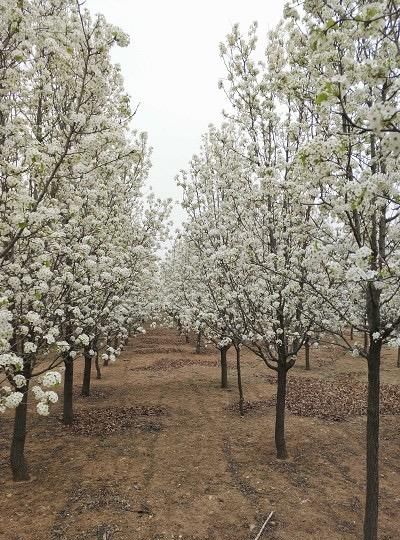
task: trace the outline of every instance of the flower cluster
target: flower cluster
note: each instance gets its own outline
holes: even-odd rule
[[[43,416],[47,416],[51,410],[49,408],[50,404],[55,404],[58,400],[58,394],[53,391],[45,391],[39,386],[37,385],[32,387],[32,392],[37,402],[36,408],[38,413]]]

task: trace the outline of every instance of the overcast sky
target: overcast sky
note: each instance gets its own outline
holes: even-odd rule
[[[224,67],[219,56],[219,44],[237,21],[245,31],[253,21],[258,20],[260,41],[264,45],[266,32],[276,24],[282,13],[284,0],[203,0],[199,1],[179,0],[138,1],[128,0],[87,0],[86,6],[94,13],[103,13],[108,21],[119,26],[130,35],[131,41],[129,48],[115,50],[114,60],[121,64],[127,90],[133,99],[133,104],[141,103],[135,121],[137,128],[148,132],[150,144],[153,148],[152,166],[149,181],[158,196],[180,199],[180,191],[175,185],[174,177],[181,169],[186,167],[193,153],[198,151],[201,137],[210,123],[219,124],[224,106],[224,94],[217,87],[218,80],[224,77]]]

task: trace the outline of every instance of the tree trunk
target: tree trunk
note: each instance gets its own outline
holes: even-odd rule
[[[177,324],[177,326],[178,336],[181,337],[183,332],[182,323],[178,320],[176,324]]]
[[[25,459],[24,448],[25,450],[27,415],[28,393],[30,374],[30,367],[26,366],[23,373],[27,380],[27,383],[23,390],[23,398],[21,402],[15,410],[14,425],[10,454],[10,463],[14,482],[15,481],[26,481],[30,479],[28,465]]]
[[[95,362],[96,373],[96,377],[97,379],[101,379],[101,371],[99,363],[99,353],[100,352],[96,351]]]
[[[108,356],[109,354],[108,349],[110,346],[110,339],[108,336],[106,340],[106,345],[105,354],[107,354],[107,358],[103,360],[103,367],[107,367],[109,364],[109,360]]]
[[[86,397],[90,395],[91,370],[92,364],[92,358],[88,351],[86,349],[84,352],[84,365],[83,382],[82,386],[81,395]]]
[[[189,334],[187,331],[185,334],[185,343],[188,344],[190,340],[189,338]]]
[[[310,370],[310,345],[309,340],[308,338],[305,342],[305,368],[306,370]]]
[[[363,347],[366,354],[368,351],[368,333],[366,332],[364,332],[364,343]]]
[[[243,417],[244,415],[244,400],[242,383],[241,372],[240,346],[239,345],[235,345],[236,355],[237,377],[239,396],[239,411],[241,416]]]
[[[397,350],[397,367],[400,368],[400,345]]]
[[[221,388],[227,388],[228,386],[228,382],[227,361],[227,355],[228,347],[222,347],[220,350],[221,373]]]
[[[371,340],[370,349],[368,355],[368,398],[367,421],[367,430],[366,483],[366,495],[364,525],[364,540],[377,540],[378,536],[378,518],[379,496],[379,422],[380,382],[380,370],[381,340],[377,341]]]
[[[200,330],[197,334],[196,347],[196,354],[200,354],[201,352],[201,343],[202,333]]]
[[[275,441],[276,449],[278,459],[286,459],[288,456],[285,439],[285,408],[286,392],[287,376],[286,363],[281,361],[278,364],[277,398],[276,403]]]
[[[353,340],[354,338],[354,328],[352,325],[350,328],[350,340]]]
[[[64,359],[65,368],[64,381],[63,413],[62,421],[64,425],[71,425],[73,421],[73,359],[68,356],[67,355]]]

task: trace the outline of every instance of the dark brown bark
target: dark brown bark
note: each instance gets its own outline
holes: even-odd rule
[[[10,454],[10,463],[12,472],[13,480],[17,482],[20,481],[26,481],[30,478],[28,465],[25,456],[25,449],[27,418],[28,393],[30,374],[30,366],[25,366],[23,373],[27,381],[27,385],[21,390],[23,393],[23,399],[16,409],[14,419],[14,426]]]
[[[188,344],[190,340],[189,338],[189,334],[187,331],[185,334],[185,343]]]
[[[400,368],[400,345],[397,350],[397,367]]]
[[[239,411],[241,416],[243,417],[244,415],[244,398],[242,382],[241,373],[241,367],[240,346],[235,344],[236,356],[237,378],[238,387],[239,395]]]
[[[380,317],[380,290],[375,288],[373,284],[369,284],[367,294],[367,300],[366,304],[368,325],[370,330],[369,348],[367,356],[368,366],[368,384],[366,446],[366,492],[364,522],[364,540],[377,540],[378,536],[379,488],[379,432],[380,410],[380,368],[382,343],[381,339],[373,339],[373,335],[379,331],[381,322]]]
[[[201,347],[202,333],[200,330],[197,334],[196,345],[196,354],[200,354],[201,352]]]
[[[86,397],[90,395],[91,372],[92,364],[92,356],[90,355],[88,350],[84,350],[84,366],[83,381],[82,386],[81,395]]]
[[[183,329],[181,321],[179,319],[176,321],[178,334],[179,337],[182,336],[183,332]]]
[[[222,347],[220,350],[221,375],[221,388],[227,388],[228,386],[228,381],[227,360],[227,355],[228,347]]]
[[[278,459],[286,459],[288,456],[285,439],[285,409],[286,393],[287,375],[286,362],[280,361],[278,364],[277,398],[276,403],[275,439],[276,450]]]
[[[371,341],[368,357],[368,398],[367,421],[367,446],[366,467],[367,471],[366,486],[366,494],[364,524],[364,540],[377,540],[378,536],[379,481],[379,443],[380,389],[380,367],[381,341]]]
[[[28,465],[26,461],[24,453],[26,436],[27,406],[27,390],[21,402],[15,410],[14,425],[10,456],[10,461],[13,478],[14,481],[26,481],[30,479]]]
[[[350,328],[350,340],[353,340],[354,338],[354,329],[352,325]]]
[[[305,342],[305,368],[306,370],[310,370],[310,344],[308,338]]]
[[[64,361],[65,368],[64,379],[64,385],[63,408],[63,414],[62,421],[64,425],[71,425],[73,422],[73,364],[74,366],[73,359],[68,356],[65,356]]]
[[[96,378],[98,379],[101,379],[101,371],[99,363],[99,353],[97,350],[95,358]]]

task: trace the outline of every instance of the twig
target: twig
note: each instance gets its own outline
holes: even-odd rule
[[[274,513],[272,510],[269,515],[263,524],[259,532],[254,540],[258,540],[260,539],[263,532],[266,526],[270,520]]]

